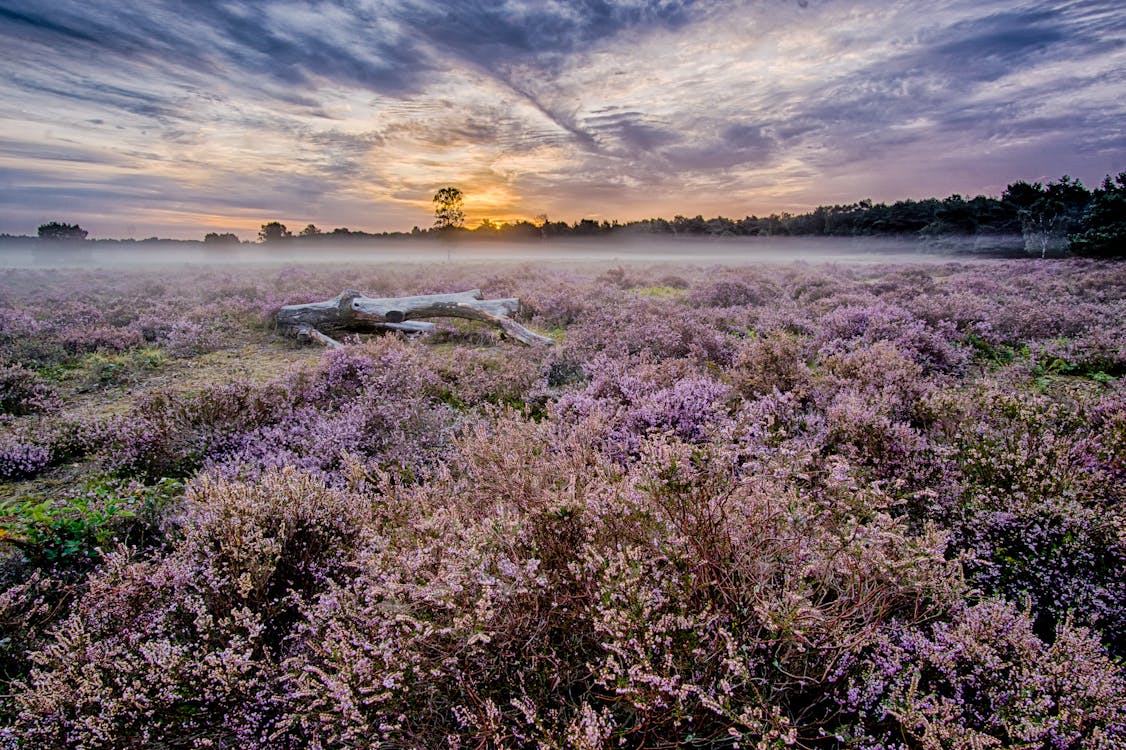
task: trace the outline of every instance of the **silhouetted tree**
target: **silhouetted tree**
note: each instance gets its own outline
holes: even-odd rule
[[[437,191],[433,198],[435,217],[435,229],[449,229],[462,227],[464,222],[463,202],[464,196],[461,190],[455,187],[449,186]]]
[[[584,237],[597,236],[600,232],[600,224],[595,220],[584,218],[574,224],[571,230],[571,235]]]
[[[921,230],[924,235],[943,235],[956,234],[969,235],[975,233],[977,226],[976,218],[970,204],[959,194],[953,194],[940,202],[935,211],[931,222]]]
[[[522,220],[512,224],[504,225],[503,229],[503,233],[506,239],[519,240],[527,240],[540,239],[542,235],[540,227],[534,223]]]
[[[301,230],[300,236],[305,237],[310,237],[320,235],[322,234],[322,231],[313,224],[311,223]]]
[[[262,225],[258,235],[260,241],[268,243],[280,241],[292,237],[291,233],[287,230],[286,226],[277,221],[273,221],[266,224]]]
[[[204,238],[204,243],[215,245],[239,244],[240,240],[234,233],[218,233],[212,232],[206,234]]]
[[[89,233],[76,224],[68,224],[56,222],[49,222],[38,227],[38,237],[43,240],[62,241],[79,241],[84,240]]]
[[[688,218],[678,215],[674,217],[671,223],[674,233],[678,235],[698,235],[705,234],[707,230],[706,223],[701,214],[692,218]]]
[[[1122,172],[1113,180],[1107,175],[1101,187],[1092,192],[1091,199],[1083,217],[1083,231],[1071,237],[1071,250],[1077,254],[1095,256],[1126,256],[1126,172]]]
[[[1002,194],[1002,201],[1011,205],[1019,211],[1026,210],[1043,197],[1043,185],[1039,182],[1031,183],[1021,180],[1007,186]]]

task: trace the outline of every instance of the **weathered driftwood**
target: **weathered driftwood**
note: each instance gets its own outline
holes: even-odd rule
[[[418,322],[419,318],[454,317],[484,322],[499,328],[511,338],[529,345],[552,345],[552,339],[536,334],[510,318],[519,310],[519,300],[515,298],[485,300],[479,289],[459,293],[426,295],[395,298],[370,298],[357,291],[345,290],[332,299],[319,302],[281,307],[276,317],[277,324],[302,339],[314,340],[334,348],[342,345],[331,335],[349,332],[372,332],[382,330],[396,330],[410,332],[422,332],[434,330],[434,323]]]

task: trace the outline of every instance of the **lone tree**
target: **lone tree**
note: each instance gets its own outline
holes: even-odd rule
[[[440,229],[461,228],[464,222],[463,201],[463,192],[456,187],[448,186],[437,191],[433,198],[435,214],[435,228]]]
[[[57,222],[51,222],[39,226],[37,231],[39,239],[55,241],[66,240],[66,241],[79,240],[84,240],[89,233],[76,224],[71,225]]]
[[[273,221],[266,224],[262,225],[258,235],[260,241],[269,243],[278,241],[289,238],[292,236],[285,225],[277,221]]]

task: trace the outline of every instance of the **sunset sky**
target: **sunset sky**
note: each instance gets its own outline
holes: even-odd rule
[[[1121,1],[1062,2],[771,0],[736,2],[555,0],[486,2],[371,0],[284,2],[236,0],[0,0],[0,233],[29,234],[50,219],[80,223],[95,237],[201,237],[207,231],[234,231],[246,240],[266,221],[381,231],[431,225],[433,191],[452,184],[466,192],[467,224],[547,215],[554,220],[766,214],[829,203],[1000,192],[1010,180],[1050,180],[1067,173],[1091,185],[1126,168],[1126,14]]]

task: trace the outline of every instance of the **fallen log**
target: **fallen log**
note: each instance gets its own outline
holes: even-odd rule
[[[479,289],[464,292],[392,298],[370,298],[357,291],[345,290],[332,299],[306,304],[282,306],[275,319],[279,327],[304,340],[314,340],[334,348],[342,345],[331,336],[349,332],[373,332],[383,330],[394,330],[418,333],[433,330],[434,324],[417,320],[422,318],[451,317],[480,321],[497,327],[510,337],[527,345],[553,345],[553,340],[525,328],[510,317],[519,310],[519,300],[515,298],[485,300]]]

